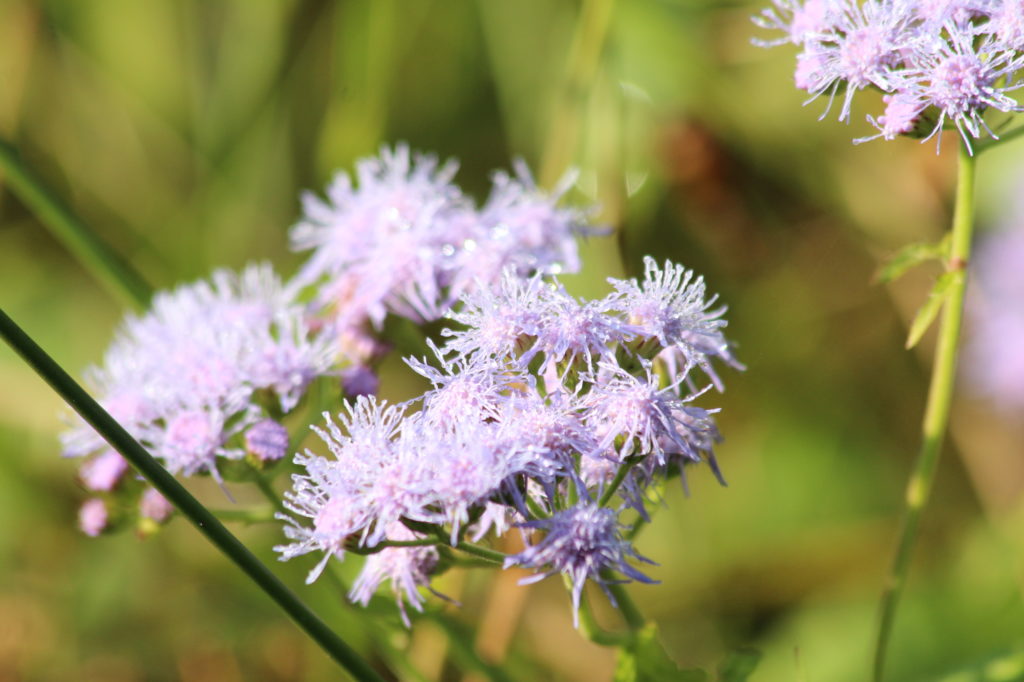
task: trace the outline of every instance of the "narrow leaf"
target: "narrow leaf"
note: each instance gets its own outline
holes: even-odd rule
[[[880,282],[887,282],[892,281],[900,277],[912,268],[930,260],[941,260],[945,258],[949,248],[949,233],[939,241],[934,243],[915,243],[907,245],[895,254],[881,269],[876,276],[876,280]]]
[[[657,626],[652,622],[636,633],[634,638],[620,650],[613,682],[660,682],[670,680],[677,682],[708,682],[708,676],[704,671],[697,669],[681,670],[668,655],[659,639]]]
[[[927,300],[917,313],[910,327],[906,344],[907,349],[913,348],[917,344],[936,318],[944,303],[947,299],[953,285],[959,277],[963,277],[963,271],[951,271],[943,274],[936,282],[931,291]]]
[[[718,682],[746,682],[758,665],[762,657],[761,651],[750,648],[742,648],[730,652],[727,656],[718,666]]]

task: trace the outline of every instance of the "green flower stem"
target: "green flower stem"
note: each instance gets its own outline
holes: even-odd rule
[[[584,593],[580,599],[578,614],[581,634],[595,644],[608,647],[617,647],[629,645],[632,633],[617,633],[604,630],[597,622],[594,616],[587,597]]]
[[[891,567],[882,597],[874,663],[874,681],[882,682],[886,655],[899,599],[905,585],[912,549],[916,539],[921,516],[930,496],[949,416],[953,395],[957,357],[973,228],[975,171],[976,159],[960,144],[957,186],[950,247],[946,269],[955,276],[944,304],[929,390],[922,426],[922,444],[907,486],[903,521]]]
[[[525,495],[526,504],[530,512],[538,519],[545,519],[550,518],[550,514],[540,506],[540,505],[531,495]]]
[[[646,619],[637,607],[621,582],[616,582],[613,576],[608,572],[602,572],[602,577],[607,580],[606,587],[613,597],[617,606],[621,612],[625,620],[631,631],[636,632],[640,630],[646,626]]]
[[[331,657],[359,681],[383,682],[381,677],[353,650],[326,625],[199,502],[96,402],[50,357],[0,309],[0,336],[71,406],[184,515],[188,518],[205,537],[234,563],[276,603]]]
[[[445,544],[457,550],[499,565],[503,565],[506,558],[504,553],[493,550],[466,542],[459,542],[456,546],[446,542]]]
[[[599,502],[599,506],[603,507],[608,505],[626,477],[632,467],[641,460],[641,456],[631,456],[626,458],[618,470],[615,476],[600,498]]]
[[[262,494],[273,506],[276,511],[285,511],[281,498],[273,488],[270,482],[263,472],[253,469],[253,480]]]
[[[51,231],[58,240],[98,279],[128,303],[141,310],[146,308],[152,295],[152,289],[141,276],[68,209],[23,163],[16,149],[5,141],[0,140],[0,168],[9,186],[19,198]]]
[[[275,509],[271,507],[264,507],[262,508],[236,509],[219,509],[211,511],[214,516],[222,521],[231,522],[239,522],[247,524],[252,524],[274,522]]]

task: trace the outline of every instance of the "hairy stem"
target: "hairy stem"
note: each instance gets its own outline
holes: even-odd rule
[[[76,382],[0,309],[0,336],[73,408],[122,455],[216,547],[252,580],[279,606],[331,657],[359,681],[382,682],[382,678],[352,649],[342,640],[237,539],[210,511],[197,500]]]
[[[92,275],[131,305],[139,309],[145,309],[152,295],[152,289],[140,275],[67,208],[46,185],[26,167],[16,149],[7,142],[0,140],[0,168],[9,186],[19,198]]]
[[[958,177],[950,247],[946,268],[955,277],[944,303],[927,401],[922,426],[922,443],[906,489],[904,515],[890,571],[883,591],[874,663],[874,681],[879,682],[883,679],[887,648],[891,635],[897,606],[905,584],[912,551],[918,533],[920,520],[931,493],[949,417],[954,388],[957,357],[973,228],[973,210],[976,158],[961,144],[959,156]]]

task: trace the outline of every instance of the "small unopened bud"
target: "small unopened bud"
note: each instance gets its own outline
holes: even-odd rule
[[[251,426],[246,432],[244,437],[246,450],[260,462],[271,462],[279,460],[286,455],[289,445],[289,437],[286,428],[275,420],[265,419]]]
[[[90,490],[100,492],[109,492],[115,487],[127,471],[128,463],[121,455],[112,450],[108,450],[82,464],[79,474],[83,485]]]
[[[79,510],[78,519],[78,524],[83,533],[91,537],[96,537],[108,526],[108,512],[105,504],[102,499],[93,498],[86,501]]]
[[[148,519],[160,524],[168,520],[174,509],[170,502],[155,488],[147,488],[143,494],[140,501],[140,514],[144,519]]]
[[[354,399],[360,396],[375,396],[379,388],[379,378],[369,367],[362,365],[354,365],[343,370],[341,374],[342,387],[346,398]]]

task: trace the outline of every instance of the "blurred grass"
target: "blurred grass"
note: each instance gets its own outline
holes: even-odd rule
[[[565,1],[199,2],[195,0],[0,0],[0,134],[17,142],[25,158],[113,246],[159,287],[202,276],[213,267],[269,258],[287,275],[301,258],[287,251],[286,230],[297,217],[300,190],[321,190],[334,171],[394,140],[461,160],[460,184],[481,197],[490,171],[521,155],[538,171],[549,149],[553,114],[568,101],[578,125],[567,155],[581,169],[580,198],[598,201],[617,234],[585,243],[585,272],[566,280],[580,294],[603,294],[607,275],[635,274],[644,253],[676,259],[701,272],[729,306],[730,332],[749,371],[726,374],[727,393],[706,396],[702,405],[722,405],[720,458],[730,485],[721,489],[706,472],[694,472],[689,500],[676,488],[638,543],[662,585],[630,589],[642,608],[659,623],[669,652],[685,667],[713,667],[728,650],[749,644],[766,655],[753,680],[858,681],[867,677],[875,613],[924,398],[929,339],[913,354],[902,351],[905,325],[935,274],[921,271],[887,288],[869,283],[881,260],[907,241],[935,238],[947,224],[953,159],[907,141],[851,146],[867,125],[816,121],[822,108],[791,87],[792,52],[751,47],[753,4],[678,0],[622,0],[615,5],[588,89],[566,93],[567,71],[581,4]],[[333,667],[182,523],[143,543],[127,535],[87,540],[73,528],[79,500],[72,463],[58,458],[59,402],[12,354],[0,355],[0,680],[332,680]],[[987,405],[962,398],[954,418],[953,446],[964,456],[945,458],[893,642],[892,680],[937,680],[1023,646],[1021,468],[1000,461],[1021,458],[1024,426],[993,418]],[[0,304],[72,372],[99,360],[122,311],[7,191],[0,191]],[[531,588],[511,654],[515,679],[608,680],[613,659],[574,634],[562,584],[553,580]],[[996,219],[1020,150],[1013,144],[981,161],[981,217]],[[324,585],[301,592],[353,642],[366,647],[359,610],[339,603]],[[455,616],[472,623],[483,607],[486,575],[445,576],[439,588],[458,587],[465,605]],[[273,528],[239,530],[260,555],[272,561]],[[298,587],[308,566],[293,562],[276,566]],[[387,381],[409,376],[395,362]],[[396,396],[417,389],[390,384]],[[611,627],[617,616],[598,609]]]

